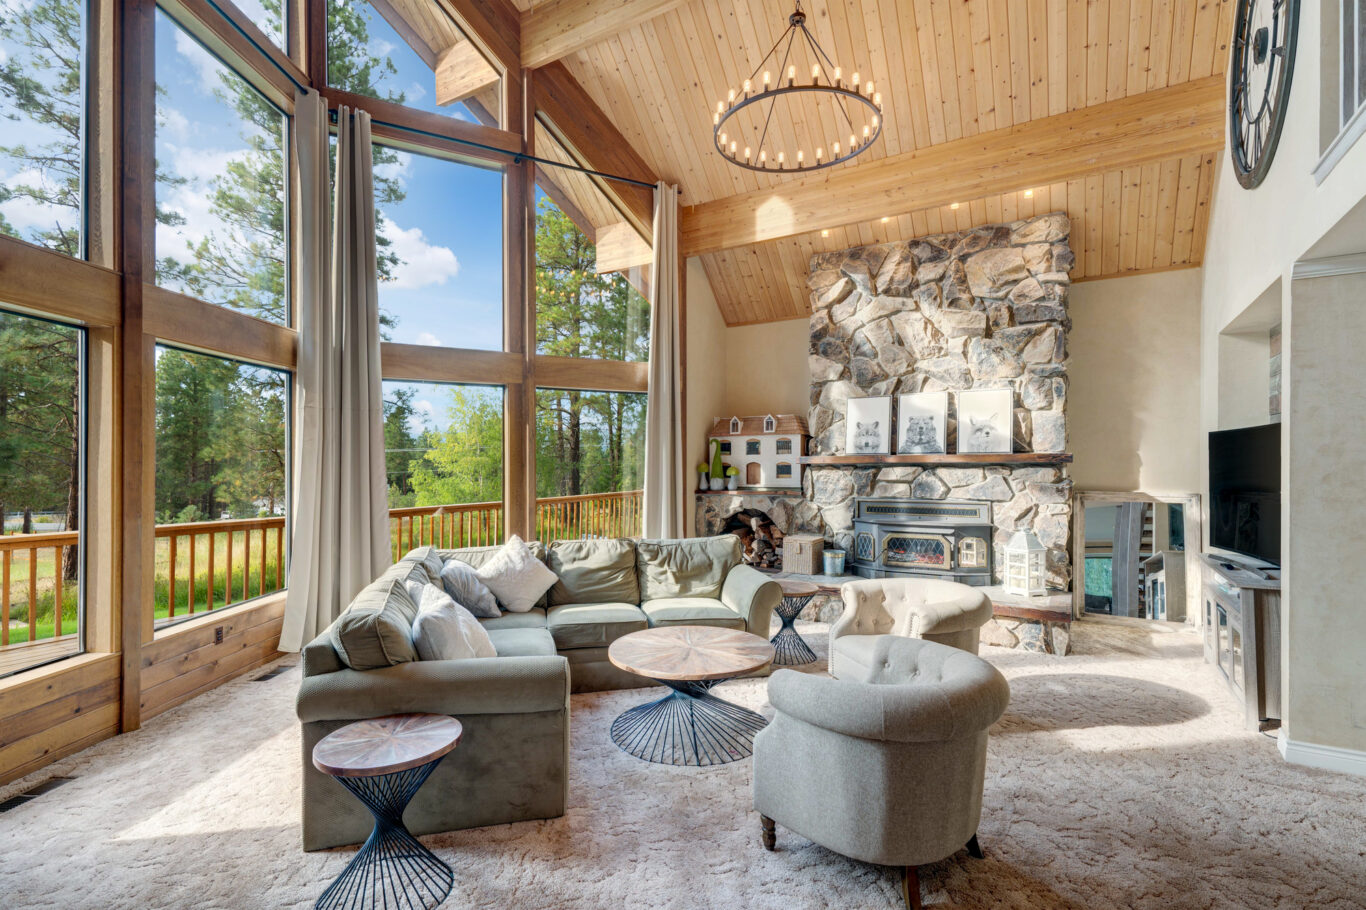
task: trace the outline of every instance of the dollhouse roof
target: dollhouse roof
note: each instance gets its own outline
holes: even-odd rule
[[[732,417],[717,418],[712,427],[709,436],[714,437],[753,436],[763,435],[804,436],[809,435],[806,419],[797,415],[781,414],[740,417],[740,431],[734,434],[731,430]],[[774,417],[774,427],[772,431],[764,432],[764,422],[770,416]]]

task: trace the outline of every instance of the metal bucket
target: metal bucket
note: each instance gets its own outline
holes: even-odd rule
[[[823,562],[824,574],[831,576],[840,576],[844,574],[845,570],[845,551],[841,550],[836,550],[828,549],[823,552]]]

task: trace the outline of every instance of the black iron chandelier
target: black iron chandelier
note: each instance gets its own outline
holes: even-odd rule
[[[808,30],[801,0],[796,0],[795,10],[789,17],[789,26],[739,89],[731,88],[726,101],[717,101],[713,119],[715,148],[733,164],[750,170],[772,172],[803,172],[824,168],[852,159],[869,148],[882,132],[882,99],[871,80],[862,84],[856,71],[846,83],[841,68],[835,65]],[[774,140],[770,129],[780,102],[786,105],[805,99],[828,103],[836,110],[833,117],[837,131],[833,138],[812,132],[796,136],[798,146],[792,150],[772,148]],[[797,65],[793,58],[794,46],[810,49],[810,82],[797,82]],[[762,112],[762,120],[746,123],[740,112]],[[820,123],[821,116],[789,119],[793,129],[799,122]],[[776,81],[773,70],[764,68],[776,62]]]

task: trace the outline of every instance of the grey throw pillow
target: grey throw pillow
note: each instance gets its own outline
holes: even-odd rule
[[[492,618],[500,616],[501,612],[495,596],[485,583],[479,578],[474,568],[458,559],[446,560],[441,572],[440,582],[447,594],[458,604],[464,607],[478,618]]]

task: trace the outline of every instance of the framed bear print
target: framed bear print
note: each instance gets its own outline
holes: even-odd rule
[[[891,396],[886,396],[848,399],[846,409],[846,454],[891,454],[890,444],[893,431],[891,416]]]
[[[946,454],[947,417],[948,393],[940,391],[899,395],[897,411],[898,426],[896,451],[900,454]]]
[[[1009,389],[959,391],[957,398],[957,452],[963,454],[1007,454],[1012,452],[1012,422],[1013,392]]]

